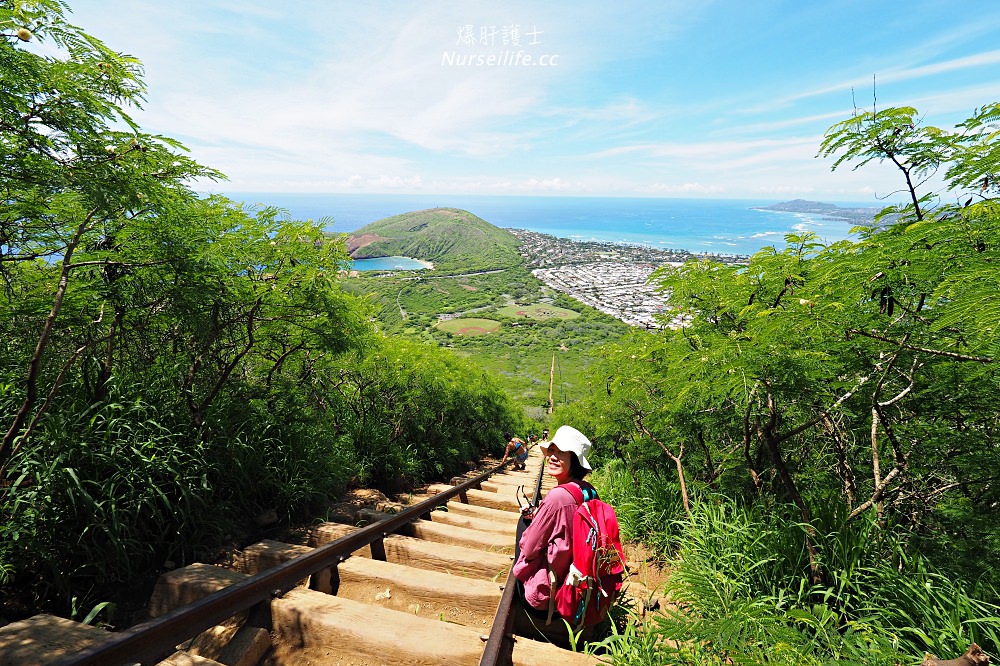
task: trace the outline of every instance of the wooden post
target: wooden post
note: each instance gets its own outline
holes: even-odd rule
[[[549,398],[548,414],[553,414],[553,395],[554,373],[554,369],[555,355],[553,352],[550,373]]]

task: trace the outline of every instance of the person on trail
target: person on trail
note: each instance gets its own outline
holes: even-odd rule
[[[501,465],[505,463],[510,455],[514,455],[515,461],[512,467],[516,470],[524,470],[526,466],[525,462],[528,456],[528,446],[524,441],[516,437],[512,437],[509,431],[503,435],[508,441],[505,450],[504,455],[500,463]]]
[[[553,477],[559,485],[549,491],[526,526],[523,520],[519,522],[515,560],[513,572],[517,580],[517,593],[528,615],[544,619],[548,618],[553,581],[564,581],[572,560],[573,518],[579,503],[565,484],[576,483],[589,488],[583,478],[593,470],[586,457],[592,445],[585,435],[571,426],[560,426],[550,442],[543,441],[540,445],[546,458],[546,473]]]

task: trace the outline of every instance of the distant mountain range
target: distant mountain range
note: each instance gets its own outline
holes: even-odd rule
[[[434,262],[436,270],[485,270],[521,264],[522,259],[518,251],[519,241],[514,235],[487,222],[465,210],[450,208],[434,208],[401,214],[376,221],[353,232],[346,239],[347,250],[354,259],[403,256]]]
[[[876,215],[881,209],[877,207],[840,207],[835,204],[797,199],[768,206],[754,207],[758,210],[764,210],[800,213],[822,214],[828,217],[842,219],[856,225],[871,225]],[[887,224],[884,219],[881,224]]]

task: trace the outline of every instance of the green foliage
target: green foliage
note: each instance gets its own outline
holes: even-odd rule
[[[555,299],[560,306],[581,314],[572,320],[527,321],[521,317],[505,317],[497,312],[515,296],[521,304],[540,303],[538,299],[551,293],[528,270],[519,266],[496,272],[454,277],[420,276],[416,279],[366,276],[345,280],[345,289],[366,298],[376,312],[380,326],[387,332],[452,348],[493,374],[501,374],[507,392],[537,418],[548,405],[548,383],[554,353],[556,362],[554,396],[556,404],[571,402],[586,392],[585,372],[594,360],[592,350],[605,341],[617,339],[631,329],[627,324],[567,297]],[[487,336],[468,337],[448,335],[436,327],[439,313],[462,313],[494,319],[504,323],[500,330]],[[401,310],[407,314],[404,321],[400,316]]]
[[[145,94],[139,63],[66,23],[60,1],[0,2],[0,278],[3,284],[0,344],[0,579],[30,592],[36,605],[92,617],[108,589],[153,574],[166,558],[185,562],[224,535],[237,538],[258,513],[273,509],[286,519],[300,517],[352,482],[393,489],[451,475],[482,451],[498,451],[502,431],[531,427],[512,394],[541,418],[554,353],[557,403],[587,393],[554,416],[593,434],[602,491],[618,506],[624,530],[678,556],[671,594],[682,605],[657,633],[634,633],[624,624],[604,644],[625,663],[849,662],[896,663],[924,651],[957,655],[970,640],[998,649],[995,560],[1000,550],[997,515],[998,333],[998,106],[986,106],[950,132],[923,125],[913,108],[865,112],[831,128],[819,151],[842,165],[886,161],[901,172],[910,201],[862,232],[861,241],[823,245],[812,235],[790,235],[784,248],[766,248],[740,267],[700,261],[660,271],[654,279],[688,320],[683,330],[622,334],[626,326],[558,295],[553,303],[582,313],[578,319],[525,323],[496,313],[507,302],[534,303],[547,293],[521,264],[515,239],[463,211],[440,209],[387,219],[367,230],[387,238],[365,251],[431,258],[440,271],[498,268],[496,273],[405,280],[398,277],[339,281],[346,246],[313,224],[282,220],[274,208],[248,209],[221,198],[198,198],[188,184],[222,175],[187,158],[178,142],[141,131],[125,112]],[[437,314],[472,311],[504,324],[491,336],[453,339],[432,327]],[[928,177],[943,171],[952,204],[921,188]],[[50,40],[64,49],[57,58],[24,48],[24,39]],[[504,386],[480,368],[505,372]]]
[[[872,527],[844,524],[823,536],[823,550],[830,570],[837,572],[832,586],[816,586],[810,582],[802,542],[804,532],[791,516],[795,510],[738,509],[723,498],[701,503],[686,524],[667,593],[680,605],[659,628],[663,636],[682,645],[675,656],[680,663],[694,655],[711,663],[834,663],[894,664],[907,657],[915,662],[924,651],[940,654],[960,654],[973,640],[989,651],[995,650],[1000,632],[996,604],[976,600],[978,596],[996,594],[986,590],[967,590],[947,577],[929,570],[923,559],[903,557],[900,543],[878,537],[869,543]]]
[[[367,275],[343,280],[345,288],[353,293],[366,296],[373,304],[380,322],[390,332],[403,332],[415,329],[414,318],[427,317],[428,321],[437,321],[437,314],[471,313],[494,310],[505,294],[510,298],[511,285],[528,284],[541,285],[524,267],[512,267],[493,272],[456,276],[435,276],[422,273],[403,277],[396,275],[391,277]],[[400,310],[407,313],[408,320],[402,320]],[[420,328],[426,328],[427,321]]]
[[[591,460],[596,467],[591,480],[598,489],[602,499],[615,507],[623,539],[648,543],[663,559],[676,551],[682,534],[680,519],[684,516],[678,484],[654,470],[639,468],[613,456],[611,452],[596,450]],[[576,423],[580,421],[559,412],[560,422]]]
[[[400,340],[387,340],[361,355],[348,356],[340,363],[334,388],[327,396],[338,405],[335,428],[353,441],[352,466],[356,471],[355,482],[397,492],[433,478],[446,478],[463,471],[463,464],[476,459],[484,452],[496,452],[505,430],[522,431],[525,426],[521,412],[509,399],[495,378],[445,350]]]
[[[140,103],[144,92],[139,61],[110,49],[65,21],[61,1],[0,2],[0,309],[0,577],[30,608],[77,616],[113,612],[102,600],[147,584],[167,559],[179,563],[208,557],[221,545],[253,538],[258,514],[273,511],[283,520],[303,519],[354,481],[384,486],[445,478],[524,420],[493,381],[450,353],[379,336],[372,330],[368,305],[340,287],[340,268],[348,257],[342,239],[331,239],[316,224],[285,220],[275,208],[247,208],[220,197],[199,198],[188,186],[195,178],[219,178],[222,174],[192,162],[174,140],[145,133],[127,117],[127,107]],[[24,38],[52,41],[64,50],[47,57],[24,47]]]
[[[107,584],[127,582],[168,559],[183,560],[186,554],[175,550],[184,543],[211,543],[221,528],[222,515],[212,510],[208,482],[210,467],[206,447],[173,432],[154,407],[140,402],[125,403],[109,402],[100,406],[62,411],[47,420],[36,446],[21,449],[12,488],[4,495],[0,559],[18,573],[17,583],[31,587],[38,599],[61,598],[67,605],[74,590],[107,590]]]
[[[951,131],[924,126],[913,109],[888,109],[854,117],[830,129],[820,153],[840,157],[834,166],[884,161],[900,171],[910,203],[892,208],[857,241],[823,245],[814,235],[788,235],[784,248],[765,248],[740,267],[700,261],[660,270],[653,278],[687,319],[685,328],[653,334],[639,332],[605,348],[589,373],[592,394],[554,416],[595,434],[595,459],[605,452],[624,461],[607,465],[627,529],[649,532],[659,547],[678,549],[672,597],[683,604],[661,634],[680,643],[669,662],[899,663],[927,651],[956,657],[974,640],[997,651],[997,581],[991,562],[1000,554],[996,489],[998,409],[997,266],[1000,256],[997,202],[997,106],[991,104]],[[629,497],[672,526],[639,528]],[[921,187],[935,173],[944,173],[950,203]],[[690,515],[677,510],[682,481],[692,505]],[[652,483],[669,489],[667,497],[653,499]]]

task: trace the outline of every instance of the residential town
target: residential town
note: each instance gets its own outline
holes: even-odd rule
[[[665,319],[670,310],[667,300],[648,280],[653,271],[664,265],[678,265],[695,258],[704,257],[727,263],[739,263],[744,257],[694,254],[683,250],[660,250],[644,246],[589,241],[578,242],[520,229],[509,229],[521,242],[521,253],[532,273],[552,289],[569,295],[586,304],[634,326],[647,328],[676,327],[684,323],[680,315]]]
[[[663,295],[656,292],[654,285],[648,283],[649,277],[656,268],[653,264],[643,263],[597,262],[552,268],[531,270],[533,274],[551,288],[574,297],[578,300],[634,326],[649,328],[660,328],[664,323],[657,318],[663,316],[669,308]],[[671,326],[680,322],[671,321]]]
[[[725,263],[743,263],[747,257],[736,255],[719,255],[708,253],[693,253],[686,250],[674,249],[656,249],[648,246],[598,241],[576,241],[522,229],[506,229],[521,241],[520,251],[526,262],[527,267],[532,269],[598,262],[649,263],[657,266],[672,262],[683,262],[696,258],[702,257]]]

